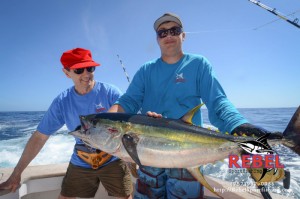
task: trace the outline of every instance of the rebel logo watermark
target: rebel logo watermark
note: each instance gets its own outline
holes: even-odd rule
[[[284,168],[284,165],[280,163],[279,159],[279,155],[267,155],[263,156],[259,155],[243,155],[241,156],[241,160],[242,164],[240,165],[238,162],[240,159],[238,155],[230,155],[229,158],[229,168],[234,168],[232,167],[239,168],[266,168],[270,169],[275,168]]]
[[[249,169],[258,168],[263,168],[263,171],[260,179],[259,180],[263,179],[267,172],[269,172],[273,170],[274,176],[276,173],[278,168],[284,168],[284,165],[280,163],[279,155],[276,154],[275,151],[271,148],[267,142],[267,137],[271,134],[269,133],[255,140],[247,141],[238,143],[238,144],[244,151],[246,153],[240,156],[236,155],[229,155],[229,162],[228,167],[231,168],[245,168]]]

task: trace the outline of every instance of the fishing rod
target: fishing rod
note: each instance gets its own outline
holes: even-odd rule
[[[117,56],[120,62],[123,69],[125,75],[127,79],[129,84],[130,84],[130,80],[129,76],[126,71],[126,69],[122,61],[119,56],[118,54]],[[139,113],[137,114],[141,113],[141,108],[137,113]]]
[[[260,7],[268,11],[284,20],[293,25],[297,27],[298,28],[300,28],[300,25],[298,23],[299,19],[297,18],[296,18],[292,21],[285,16],[280,13],[276,11],[276,8],[271,8],[263,4],[258,1],[254,0],[248,0],[252,3],[255,4]]]
[[[276,18],[278,19],[273,20],[258,27],[254,28],[254,30],[256,30],[270,24],[275,22],[279,20],[281,20],[281,18]],[[298,10],[293,12],[287,15],[286,16],[286,17],[294,14],[300,11],[300,9]]]
[[[122,61],[119,56],[118,54],[117,56],[120,62],[126,77],[129,83],[130,83],[130,79],[126,71],[125,66],[124,66]]]

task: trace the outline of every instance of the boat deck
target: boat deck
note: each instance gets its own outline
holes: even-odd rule
[[[0,190],[0,198],[3,199],[56,199],[60,192],[60,188],[63,177],[65,174],[68,164],[52,164],[54,165],[31,166],[26,168],[22,175],[21,185],[19,189],[14,193],[10,193],[6,190]],[[263,198],[261,194],[254,189],[250,189],[246,187],[233,187],[232,183],[224,181],[207,176],[205,176],[209,184],[213,187],[222,188],[225,192],[221,194],[224,198],[237,199],[244,198],[259,199]],[[103,186],[100,186],[96,195],[94,198],[97,199],[109,199],[114,198],[108,196]],[[0,168],[0,175],[2,172],[3,176],[0,183],[6,181],[12,172],[14,168]],[[217,199],[218,197],[209,191],[205,189],[205,194],[206,198],[211,199]],[[270,193],[273,199],[281,199],[288,198],[281,195],[278,195],[274,193]],[[237,188],[241,191],[228,191],[234,188]]]

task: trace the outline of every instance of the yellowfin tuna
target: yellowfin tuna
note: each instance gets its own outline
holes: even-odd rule
[[[82,116],[80,118],[82,125],[75,131],[69,133],[83,140],[83,142],[90,146],[104,151],[128,162],[137,163],[140,167],[147,166],[162,168],[187,168],[194,177],[208,189],[219,196],[206,181],[198,168],[203,165],[225,159],[231,154],[240,154],[242,150],[239,143],[257,140],[253,137],[235,136],[221,133],[197,126],[192,125],[191,120],[195,112],[199,109],[201,104],[190,111],[180,120],[161,118],[153,118],[145,115],[137,114],[115,113],[105,113]],[[283,134],[284,138],[279,141],[296,151],[299,155],[300,138],[300,126],[295,126],[294,123],[300,123],[299,114],[300,116],[300,106],[292,118],[288,128]],[[274,136],[272,141],[278,142],[278,137]],[[297,140],[291,140],[291,138],[297,138]]]

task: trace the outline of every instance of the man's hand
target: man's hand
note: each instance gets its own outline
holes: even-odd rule
[[[42,148],[46,142],[48,140],[49,136],[41,133],[39,131],[35,131],[32,135],[25,147],[25,148],[19,161],[13,172],[6,182],[0,184],[0,189],[5,189],[14,192],[19,188],[21,180],[21,175],[24,170],[39,152]]]
[[[2,189],[6,190],[10,190],[11,192],[15,192],[20,186],[21,176],[19,175],[11,175],[8,180],[0,184],[0,190]]]
[[[253,125],[249,123],[245,123],[235,128],[231,133],[233,136],[233,134],[237,134],[239,136],[244,136],[242,135],[251,136],[260,137],[268,133],[271,133],[269,136],[269,138],[278,139],[282,139],[282,133],[277,132],[273,133],[272,134],[271,132],[258,126]]]
[[[260,127],[256,126],[253,125],[249,123],[244,123],[246,124],[243,124],[235,128],[231,133],[232,134],[236,134],[240,136],[244,135],[248,136],[252,136],[253,135],[257,137],[260,137],[266,134],[267,133],[269,133],[270,132]]]
[[[147,114],[148,116],[156,118],[162,118],[162,115],[155,112],[148,111]]]

